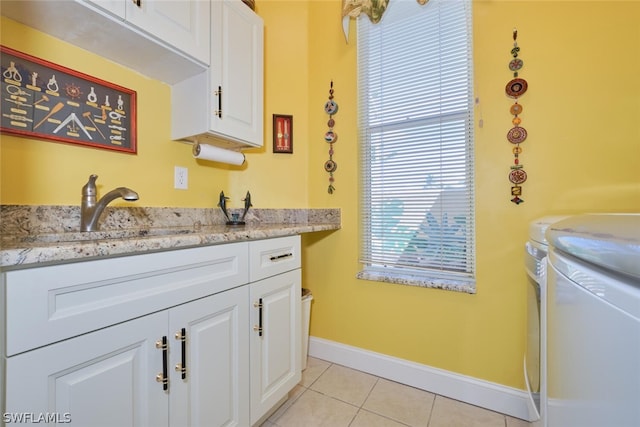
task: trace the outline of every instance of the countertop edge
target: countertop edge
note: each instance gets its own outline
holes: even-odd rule
[[[264,224],[258,227],[230,227],[220,232],[196,232],[188,234],[171,234],[159,236],[149,236],[120,239],[108,239],[39,244],[33,244],[0,249],[0,271],[5,271],[61,263],[82,261],[105,257],[127,256],[153,252],[222,244],[236,242],[267,239],[316,232],[337,230],[341,228],[340,224],[331,223],[325,224]]]

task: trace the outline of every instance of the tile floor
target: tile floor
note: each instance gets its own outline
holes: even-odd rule
[[[387,380],[359,371],[318,359],[309,357],[307,368],[303,371],[302,380],[290,394],[289,398],[261,427],[410,427],[530,427],[529,423],[518,419]]]

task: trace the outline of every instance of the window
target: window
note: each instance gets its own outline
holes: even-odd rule
[[[361,143],[362,239],[361,263],[365,266],[359,278],[475,292],[473,105],[471,0],[431,0],[424,6],[410,0],[391,0],[380,24],[373,24],[367,19],[358,19],[359,130]]]

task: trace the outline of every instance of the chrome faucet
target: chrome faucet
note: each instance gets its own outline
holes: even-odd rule
[[[80,231],[84,232],[89,231],[98,231],[98,221],[103,211],[110,202],[118,198],[122,198],[127,201],[136,201],[139,197],[135,191],[125,187],[120,187],[113,190],[104,195],[100,200],[96,202],[97,192],[95,182],[98,177],[97,175],[91,174],[88,181],[82,188],[81,213],[81,220]]]

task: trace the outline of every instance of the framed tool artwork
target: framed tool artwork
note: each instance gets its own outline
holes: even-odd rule
[[[94,147],[130,153],[137,153],[136,128],[136,92],[131,90],[0,45],[1,69],[1,96],[0,100],[1,116],[0,132],[10,134]]]

